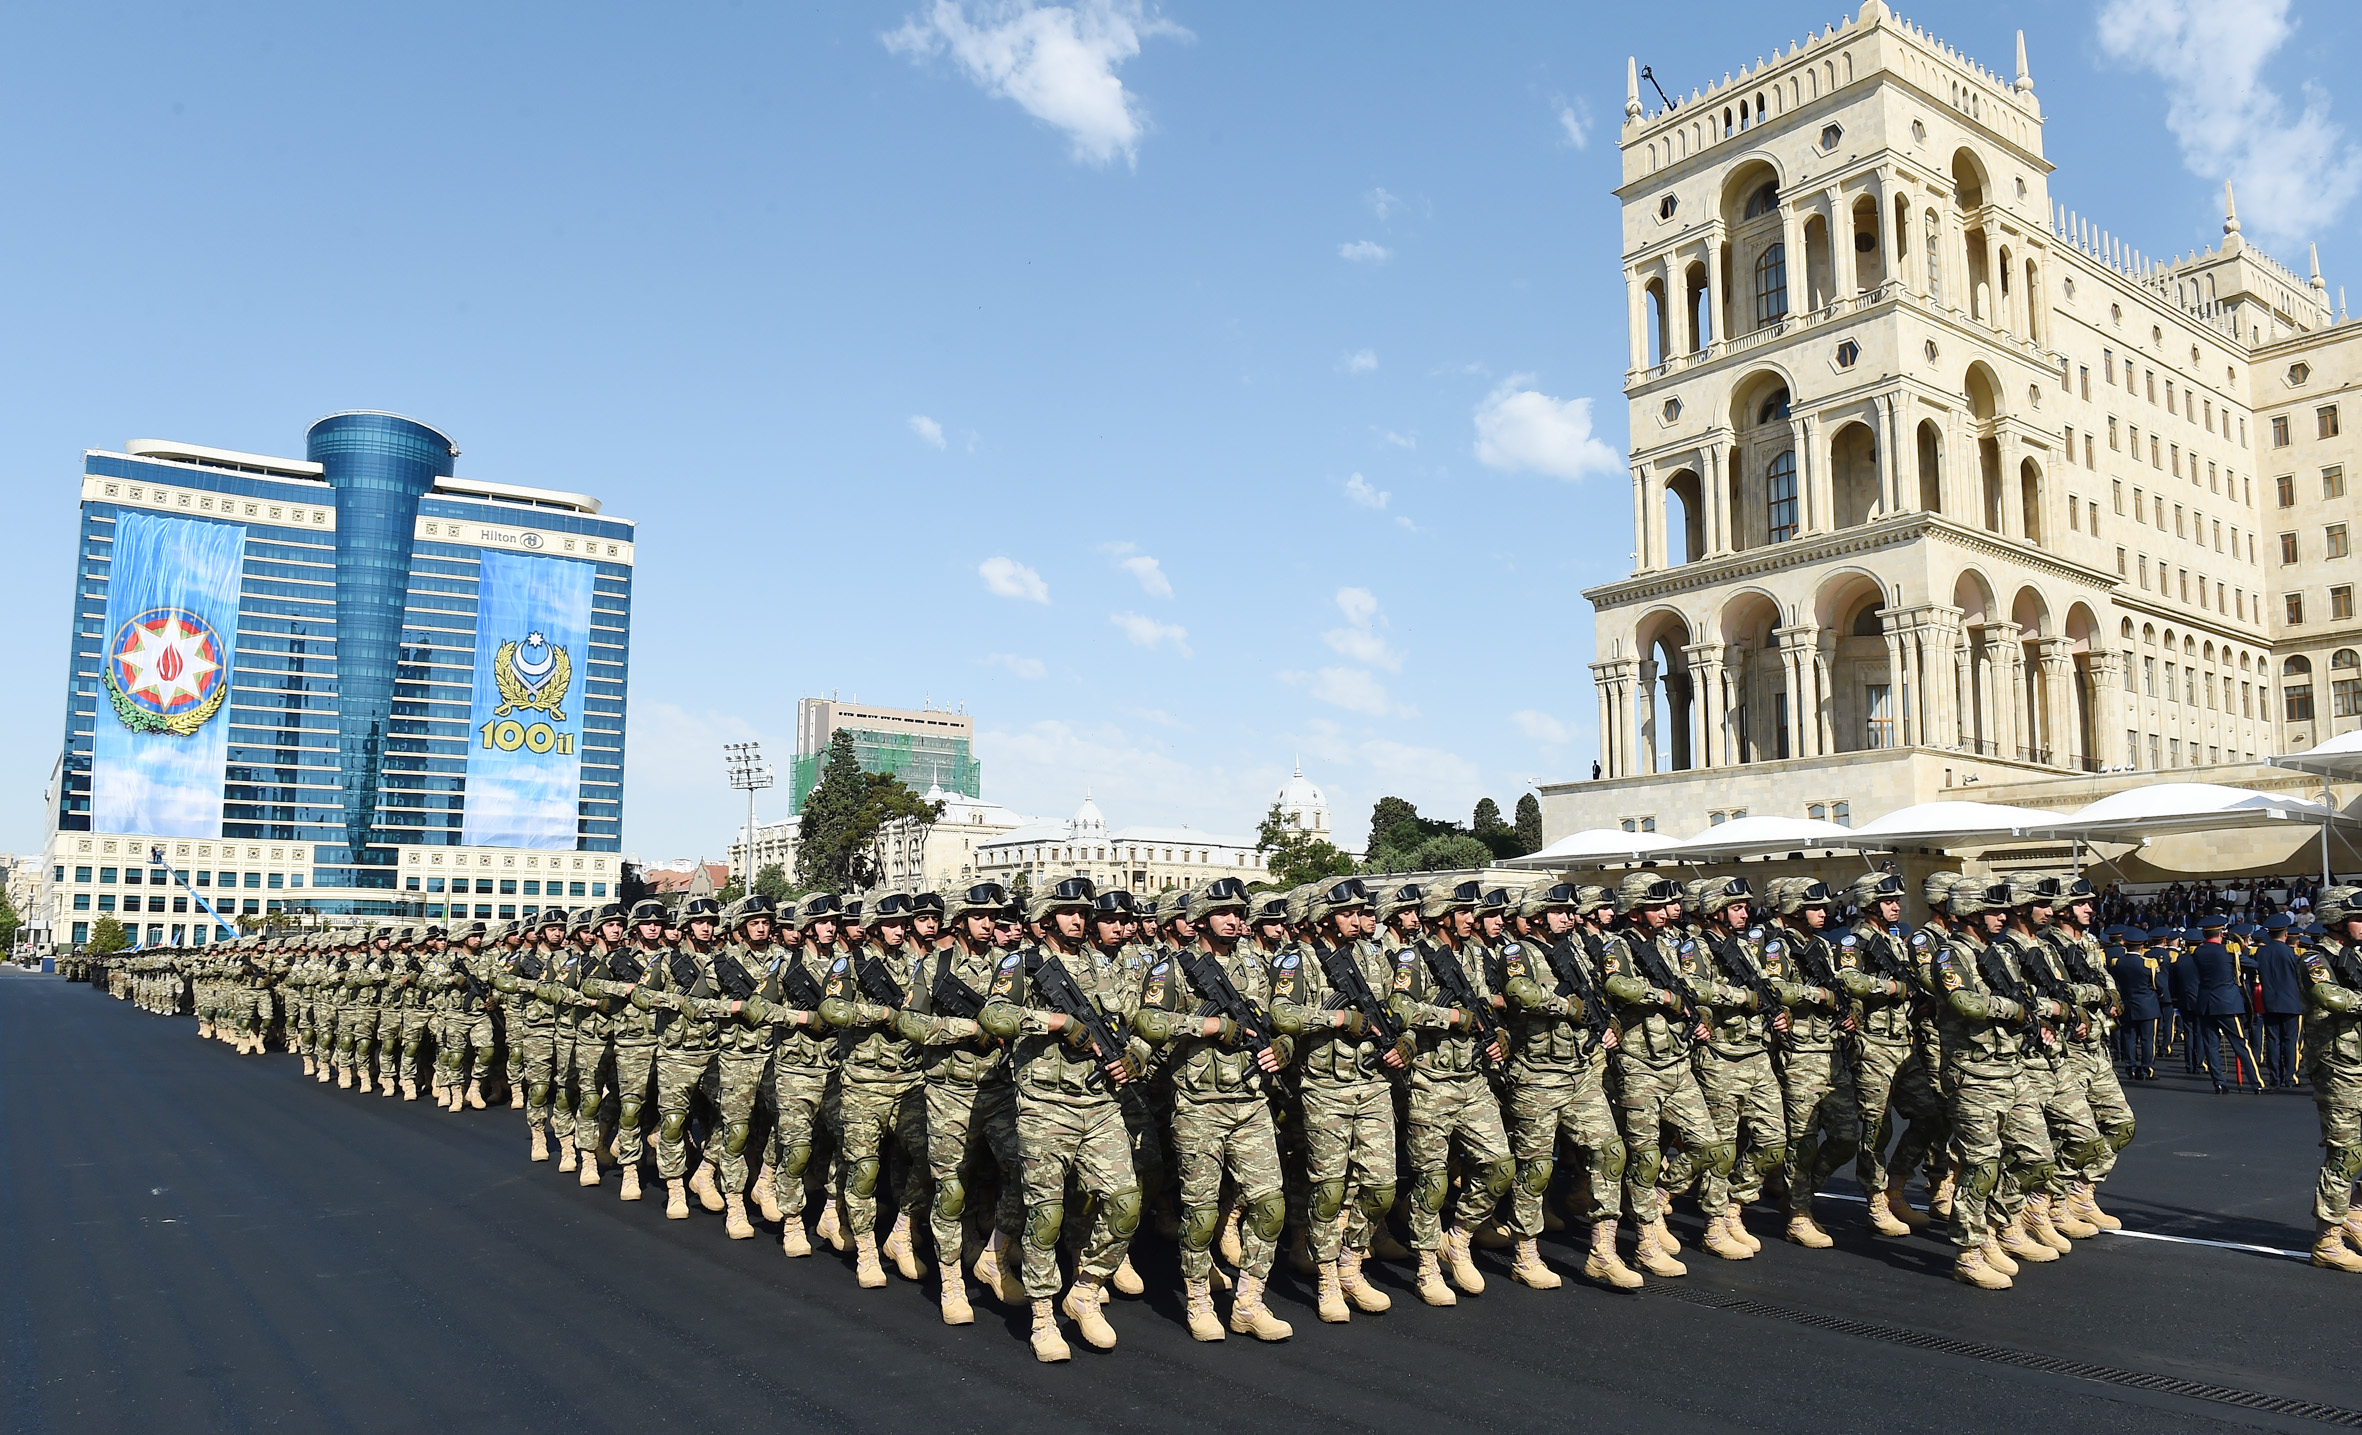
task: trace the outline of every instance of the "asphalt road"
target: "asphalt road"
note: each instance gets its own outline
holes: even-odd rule
[[[1298,1334],[1284,1345],[1192,1343],[1181,1323],[1173,1256],[1150,1240],[1138,1255],[1151,1295],[1113,1307],[1120,1348],[1047,1368],[1031,1360],[1024,1317],[976,1295],[977,1325],[944,1328],[926,1283],[860,1291],[843,1257],[784,1260],[774,1239],[728,1242],[715,1215],[667,1223],[660,1198],[630,1206],[527,1158],[522,1119],[506,1109],[458,1114],[306,1082],[293,1055],[246,1057],[86,987],[11,970],[0,974],[0,1432],[812,1430],[1533,1430],[1597,1424],[1654,1430],[2322,1429],[2321,1415],[2252,1408],[2255,1396],[2362,1410],[2362,1366],[2352,1346],[2362,1282],[2273,1256],[2156,1240],[2101,1237],[1996,1295],[1952,1283],[1947,1245],[1868,1237],[1854,1203],[1825,1203],[1837,1249],[1811,1253],[1772,1239],[1755,1261],[1728,1265],[1694,1250],[1695,1215],[1678,1215],[1693,1274],[1624,1297],[1574,1283],[1552,1294],[1515,1287],[1491,1256],[1488,1292],[1440,1312],[1418,1305],[1401,1268],[1383,1271],[1395,1311],[1323,1327],[1303,1286],[1282,1277],[1272,1301]],[[2176,1080],[2134,1089],[2141,1130],[2105,1197],[2134,1230],[2302,1251],[2318,1145],[2311,1101],[2302,1094],[2220,1096]],[[1564,1271],[1580,1264],[1576,1246],[1545,1248]]]

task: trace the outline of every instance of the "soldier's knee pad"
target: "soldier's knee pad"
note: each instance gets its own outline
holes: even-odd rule
[[[1345,1184],[1341,1179],[1316,1183],[1311,1192],[1309,1208],[1312,1219],[1323,1223],[1333,1220],[1343,1208],[1346,1192]]]
[[[1447,1170],[1439,1168],[1418,1173],[1414,1180],[1410,1199],[1414,1208],[1432,1215],[1440,1213],[1444,1209],[1449,1187],[1449,1175]]]
[[[1187,1205],[1183,1207],[1181,1223],[1181,1244],[1184,1250],[1201,1252],[1210,1248],[1221,1222],[1220,1207],[1212,1205]]]
[[[659,1139],[668,1143],[678,1143],[683,1139],[688,1117],[685,1111],[666,1113],[660,1122],[659,1131]]]
[[[1114,1193],[1105,1198],[1104,1207],[1110,1230],[1117,1238],[1128,1241],[1138,1229],[1144,1204],[1142,1191],[1137,1185]]]
[[[2001,1162],[1997,1159],[1991,1159],[1966,1166],[1959,1175],[1959,1187],[1974,1202],[1980,1203],[1990,1200],[1999,1184],[2001,1176]]]
[[[1759,1147],[1752,1155],[1753,1170],[1759,1175],[1767,1175],[1782,1170],[1788,1161],[1789,1146],[1783,1141]]]
[[[537,1108],[546,1108],[551,1105],[552,1091],[548,1082],[536,1082],[528,1084],[528,1105]]]
[[[1718,1177],[1727,1177],[1735,1167],[1738,1153],[1735,1141],[1718,1141],[1701,1148],[1698,1154],[1709,1171]]]
[[[725,1152],[733,1157],[739,1155],[744,1151],[751,1130],[746,1122],[735,1122],[728,1125],[724,1131],[722,1145]]]
[[[2127,1119],[2123,1123],[2106,1128],[2103,1133],[2106,1142],[2112,1151],[2120,1152],[2129,1146],[2134,1137],[2136,1122]]]
[[[2020,1189],[2031,1192],[2038,1191],[2046,1187],[2056,1178],[2056,1161],[2033,1161],[2016,1163],[2012,1174]]]
[[[936,1215],[946,1219],[956,1219],[963,1214],[966,1203],[966,1190],[956,1171],[935,1181],[933,1207]]]
[[[847,1177],[847,1191],[856,1198],[867,1199],[875,1193],[880,1174],[880,1163],[877,1157],[865,1157],[851,1164]]]
[[[1664,1161],[1662,1149],[1655,1145],[1635,1145],[1627,1147],[1626,1175],[1630,1182],[1644,1189],[1656,1185]]]
[[[785,1174],[791,1178],[801,1178],[811,1161],[812,1149],[809,1144],[788,1147],[782,1164]]]
[[[2351,1183],[2362,1173],[2362,1146],[2334,1145],[2326,1147],[2322,1169],[2335,1179]]]
[[[1545,1157],[1518,1164],[1517,1172],[1517,1184],[1527,1194],[1538,1196],[1546,1192],[1554,1174],[1555,1163],[1552,1158]]]
[[[1285,1226],[1286,1206],[1284,1194],[1275,1192],[1258,1198],[1249,1203],[1244,1218],[1245,1227],[1262,1240],[1276,1239]]]
[[[1628,1148],[1620,1139],[1612,1139],[1595,1149],[1594,1166],[1597,1181],[1604,1186],[1612,1186],[1621,1181],[1630,1156]]]
[[[1055,1250],[1062,1233],[1065,1215],[1063,1201],[1049,1201],[1027,1208],[1024,1234],[1027,1243],[1037,1250],[1047,1252]]]
[[[644,1105],[644,1098],[627,1098],[620,1103],[619,1124],[626,1127],[635,1127],[639,1122]],[[455,1071],[459,1069],[460,1063],[455,1060],[452,1067]]]
[[[2063,1149],[2061,1153],[2071,1165],[2080,1168],[2097,1162],[2112,1153],[2113,1149],[2104,1136],[2095,1136],[2085,1140],[2080,1140]]]
[[[1383,1184],[1362,1188],[1360,1202],[1361,1208],[1366,1217],[1374,1222],[1383,1222],[1389,1216],[1397,1196],[1397,1187],[1392,1181]]]

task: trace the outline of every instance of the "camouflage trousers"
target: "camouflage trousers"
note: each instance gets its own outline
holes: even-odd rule
[[[520,1028],[515,1045],[519,1058],[519,1079],[526,1096],[526,1116],[529,1126],[538,1127],[551,1122],[556,1080],[556,1031],[553,1023],[523,1023]]]
[[[451,1012],[445,1014],[437,1041],[438,1085],[462,1085],[470,1080],[480,1081],[490,1072],[493,1054],[493,1021],[488,1013]]]
[[[1768,1054],[1760,1051],[1737,1057],[1724,1056],[1701,1044],[1692,1052],[1701,1092],[1714,1125],[1717,1142],[1733,1154],[1727,1165],[1718,1160],[1701,1172],[1701,1205],[1709,1215],[1722,1213],[1732,1201],[1747,1205],[1760,1197],[1765,1177],[1786,1164],[1787,1123],[1780,1085]]]
[[[1700,1160],[1728,1169],[1728,1153],[1715,1153],[1715,1127],[1689,1060],[1682,1056],[1658,1063],[1619,1052],[1610,1061],[1616,1077],[1617,1110],[1627,1150],[1623,1199],[1633,1220],[1644,1225],[1662,1218],[1663,1198],[1659,1183],[1666,1166],[1661,1143],[1664,1132],[1670,1130],[1680,1148],[1676,1173],[1693,1173]],[[1685,1174],[1672,1185],[1677,1190],[1689,1183]]]
[[[789,1219],[799,1219],[806,1203],[806,1177],[816,1150],[823,1145],[836,1124],[836,1096],[828,1069],[793,1066],[774,1061],[769,1089],[774,1113],[770,1168],[775,1197]]]
[[[2053,1159],[2039,1097],[2023,1069],[2013,1064],[1952,1062],[1944,1070],[1944,1085],[1954,1153],[1959,1163],[1959,1183],[1954,1196],[1952,1224],[1953,1243],[1963,1250],[1977,1247],[2022,1211],[2025,1191],[2048,1187]]]
[[[2122,1149],[2131,1143],[2135,1128],[2135,1116],[2122,1089],[2107,1044],[2103,1039],[2069,1044],[2062,1067],[2062,1085],[2072,1085],[2082,1098],[2083,1109],[2094,1126],[2097,1143],[2087,1140],[2072,1151],[2065,1142],[2056,1143],[2061,1166],[2093,1184],[2107,1179]]]
[[[714,1088],[718,1119],[709,1156],[714,1160],[719,1187],[724,1194],[744,1194],[748,1186],[749,1167],[745,1152],[751,1136],[754,1112],[769,1069],[770,1053],[766,1050],[750,1052],[724,1050],[717,1061]]]
[[[423,1013],[414,1008],[407,1008],[390,1003],[379,1007],[376,1038],[377,1066],[380,1072],[397,1080],[411,1069],[409,1058],[416,1053],[406,1053],[404,1046],[406,1024],[416,1021],[418,1030],[423,1030]]]
[[[1445,1076],[1422,1071],[1413,1074],[1404,1148],[1413,1180],[1409,1209],[1410,1247],[1421,1252],[1439,1249],[1442,1242],[1441,1218],[1450,1186],[1450,1159],[1456,1138],[1465,1175],[1452,1223],[1471,1230],[1489,1215],[1514,1178],[1514,1167],[1498,1104],[1489,1083],[1477,1072]]]
[[[1396,1195],[1396,1126],[1392,1084],[1384,1079],[1339,1083],[1307,1079],[1301,1086],[1303,1160],[1309,1190],[1308,1229],[1313,1258],[1323,1263],[1336,1259],[1345,1243],[1366,1252],[1375,1221],[1385,1220]]]
[[[1111,1097],[1084,1097],[1070,1101],[1039,1098],[1020,1090],[1017,1097],[1017,1126],[1026,1212],[1021,1276],[1030,1299],[1055,1298],[1062,1284],[1056,1249],[1064,1224],[1065,1194],[1070,1175],[1094,1208],[1090,1224],[1077,1249],[1075,1275],[1104,1282],[1122,1263],[1139,1220],[1141,1205],[1130,1137],[1121,1106]]]
[[[1943,1104],[1928,1069],[1912,1046],[1900,1042],[1864,1038],[1855,1042],[1854,1078],[1858,1117],[1865,1131],[1855,1158],[1855,1176],[1865,1191],[1884,1190],[1889,1184],[1890,1166],[1885,1153],[1896,1116],[1906,1123],[1902,1141],[1895,1146],[1891,1170],[1900,1170],[1906,1179],[1944,1134]]]
[[[377,1015],[376,1007],[347,1000],[338,1002],[335,1008],[334,1051],[337,1065],[367,1068],[374,1047]]]
[[[2343,1221],[2351,1209],[2356,1178],[2362,1174],[2362,1063],[2339,1058],[2328,1042],[2308,1043],[2305,1075],[2314,1093],[2325,1153],[2317,1183],[2314,1212],[2317,1221],[2331,1223]]]
[[[577,1031],[571,1044],[561,1041],[560,1056],[567,1058],[562,1067],[559,1085],[562,1091],[571,1086],[574,1102],[571,1125],[573,1143],[578,1152],[595,1151],[601,1143],[606,1093],[613,1088],[612,1042],[603,1034],[587,1034]]]
[[[1250,1091],[1232,1097],[1203,1097],[1180,1093],[1173,1110],[1173,1140],[1179,1175],[1178,1195],[1182,1219],[1180,1262],[1185,1279],[1207,1280],[1213,1265],[1212,1243],[1221,1226],[1221,1197],[1226,1173],[1235,1186],[1241,1214],[1241,1276],[1267,1277],[1284,1223],[1285,1205],[1276,1131],[1269,1106],[1261,1094]]]
[[[1618,1207],[1627,1155],[1605,1087],[1606,1062],[1595,1059],[1573,1069],[1519,1074],[1509,1102],[1509,1135],[1517,1173],[1510,1200],[1510,1228],[1521,1237],[1539,1237],[1544,1231],[1544,1199],[1554,1177],[1558,1144],[1562,1138],[1581,1156],[1584,1215],[1593,1222],[1614,1218]]]
[[[886,1183],[886,1161],[889,1146],[897,1148],[898,1204],[902,1210],[915,1215],[919,1207],[930,1205],[927,1097],[924,1083],[915,1079],[891,1083],[845,1079],[839,1096],[840,1148],[845,1213],[852,1232],[875,1231],[879,1216],[879,1191]]]
[[[1785,1119],[1786,1160],[1783,1169],[1786,1209],[1791,1214],[1811,1214],[1811,1201],[1823,1182],[1859,1150],[1861,1122],[1856,1101],[1853,1073],[1837,1049],[1788,1050],[1779,1065]]]
[[[2075,1069],[2071,1053],[2062,1049],[2042,1059],[2028,1057],[2026,1064],[2027,1078],[2045,1118],[2053,1156],[2045,1179],[2038,1188],[2028,1187],[2027,1193],[2064,1197],[2070,1178],[2078,1175],[2086,1165],[2098,1164],[2104,1155],[2112,1155],[2100,1132],[2089,1103],[2086,1086]]]
[[[702,1087],[718,1105],[716,1084],[719,1052],[705,1049],[658,1048],[653,1066],[658,1113],[655,1147],[658,1173],[663,1180],[681,1179],[687,1175],[687,1136],[693,1099]]]
[[[652,1035],[617,1041],[614,1045],[615,1074],[618,1103],[616,1139],[616,1157],[619,1167],[637,1167],[645,1157],[644,1113],[652,1094],[657,1047]],[[483,1019],[486,1029],[486,1045],[478,1050],[476,1072],[480,1078],[490,1064],[489,1017]]]
[[[967,1210],[971,1175],[989,1166],[996,1172],[997,1201],[992,1224],[1009,1242],[1017,1239],[1023,1225],[1022,1162],[1018,1144],[1014,1087],[1005,1079],[979,1085],[953,1081],[930,1081],[925,1088],[926,1163],[932,1189],[929,1221],[939,1259],[947,1263],[959,1260],[966,1240],[963,1218]]]
[[[522,1038],[526,1023],[517,1018],[515,1011],[505,1004],[494,1011],[495,1044],[501,1051],[504,1059],[507,1082],[511,1091],[525,1090]]]

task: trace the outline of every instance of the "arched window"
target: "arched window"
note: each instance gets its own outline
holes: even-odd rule
[[[2309,676],[2312,670],[2309,659],[2301,655],[2293,655],[2286,660],[2282,670],[2284,676]]]
[[[1790,416],[1790,401],[1788,391],[1783,387],[1770,394],[1758,408],[1757,424],[1768,424],[1777,420],[1786,421]]]
[[[2353,676],[2357,669],[2362,669],[2362,657],[2352,648],[2334,651],[2330,660],[2333,717],[2362,717],[2362,677]]]
[[[1776,211],[1779,203],[1777,183],[1767,182],[1751,193],[1746,203],[1743,218],[1751,219]]]
[[[1942,251],[1938,213],[1931,209],[1925,215],[1925,246],[1928,296],[1931,301],[1941,304],[1944,298],[1941,261]]]
[[[1788,293],[1785,272],[1784,244],[1774,243],[1766,248],[1755,264],[1755,313],[1757,326],[1767,325],[1784,318],[1788,311]]]
[[[1771,460],[1767,473],[1769,536],[1771,542],[1787,541],[1795,537],[1798,530],[1798,513],[1795,457],[1793,451],[1783,451]]]
[[[2283,696],[2285,719],[2291,722],[2310,722],[2314,717],[2312,685],[2310,681],[2311,664],[2305,657],[2298,655],[2288,658],[2283,666]]]

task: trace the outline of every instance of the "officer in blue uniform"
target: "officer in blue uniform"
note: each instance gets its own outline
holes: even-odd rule
[[[2122,996],[2121,1056],[2128,1078],[2147,1081],[2156,1078],[2153,1066],[2155,1034],[2161,1008],[2151,968],[2138,949],[2112,944],[2105,949],[2111,973]]]
[[[2186,948],[2177,950],[2184,933],[2169,928],[2151,932],[2153,941],[2162,943],[2167,954],[2167,990],[2181,1041],[2186,1074],[2197,1075],[2203,1069],[2212,1070],[2205,1029],[2199,1019],[2201,987],[2194,953]]]
[[[2207,1031],[2208,1071],[2218,1095],[2241,1081],[2243,1073],[2262,1087],[2238,1023],[2248,1008],[2239,984],[2237,962],[2222,942],[2229,919],[2218,913],[2204,918],[2194,956],[2199,993],[2201,1026]]]
[[[2275,914],[2264,922],[2265,936],[2256,956],[2262,990],[2264,1063],[2267,1084],[2278,1088],[2296,1086],[2296,1048],[2308,980],[2302,961],[2288,938],[2294,923],[2289,914]]]

